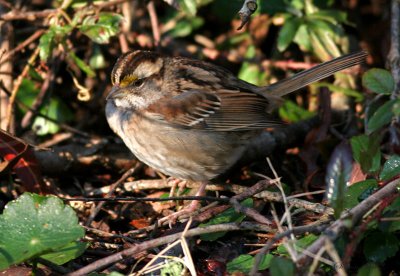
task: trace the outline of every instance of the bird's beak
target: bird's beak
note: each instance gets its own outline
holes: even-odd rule
[[[124,94],[124,89],[121,89],[118,85],[114,85],[109,93],[106,98],[106,100],[114,99],[122,97]]]

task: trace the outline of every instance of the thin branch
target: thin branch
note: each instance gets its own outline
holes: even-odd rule
[[[350,241],[347,245],[344,251],[343,261],[342,266],[348,268],[351,262],[353,254],[357,248],[357,244],[361,241],[361,237],[364,237],[364,233],[368,231],[370,226],[372,222],[381,220],[384,211],[398,196],[398,194],[394,194],[390,197],[385,199],[382,203],[377,206],[376,210],[372,209],[374,210],[374,214],[365,219],[362,224],[353,231],[350,236]]]
[[[51,15],[53,15],[59,13],[60,11],[63,7],[61,7],[61,9],[48,9],[40,11],[29,11],[25,12],[16,10],[13,10],[5,14],[0,16],[0,20],[7,21],[21,20],[34,21],[41,18],[45,18]],[[119,4],[130,1],[131,0],[117,0],[113,1],[107,1],[103,3],[99,4],[94,3],[93,5],[101,9]]]
[[[241,213],[253,219],[257,222],[262,224],[271,225],[272,223],[272,221],[271,221],[264,216],[262,215],[253,208],[247,207],[244,206],[239,203],[239,201],[233,198],[230,201],[230,203],[234,208],[237,213]]]
[[[227,198],[220,198],[208,196],[173,196],[169,197],[158,198],[142,197],[116,197],[94,198],[88,198],[84,197],[76,198],[59,198],[66,202],[98,202],[119,203],[143,202],[154,202],[177,201],[177,200],[184,201],[202,200],[207,201],[215,201],[227,203],[230,200]],[[121,177],[122,178],[125,176]]]
[[[244,26],[244,25],[248,23],[252,14],[257,10],[257,1],[255,0],[245,0],[243,5],[239,12],[238,13],[241,19],[241,24],[238,28],[237,30],[241,30]]]
[[[374,206],[386,198],[396,194],[399,196],[398,186],[400,185],[400,179],[397,179],[390,182],[385,186],[375,193],[363,201],[346,213],[342,214],[341,218],[335,221],[312,245],[308,247],[306,251],[315,254],[325,244],[325,240],[328,239],[334,242],[339,236],[342,233],[350,227],[354,227],[354,225],[358,224],[364,215]],[[307,266],[311,262],[311,258],[305,254],[302,254],[298,260],[298,265]]]
[[[171,235],[165,236],[147,241],[139,244],[136,244],[129,248],[117,253],[112,255],[96,261],[74,272],[67,274],[69,276],[75,276],[86,275],[94,271],[100,271],[106,267],[116,262],[124,260],[126,258],[130,258],[134,255],[143,251],[160,246],[166,244],[171,243],[181,238],[183,232],[179,232]],[[191,229],[186,232],[185,237],[191,237],[205,234],[222,232],[233,231],[247,231],[251,230],[253,231],[274,232],[271,228],[264,225],[245,223],[238,224],[236,223],[229,223],[225,224],[213,225]]]
[[[28,73],[29,68],[31,67],[39,54],[40,48],[36,48],[36,49],[29,59],[22,72],[18,77],[15,82],[14,85],[9,101],[7,112],[5,125],[7,130],[9,129],[11,121],[13,116],[14,108],[14,103],[16,99],[17,93],[23,80]]]
[[[47,94],[52,92],[51,91],[53,86],[57,70],[58,72],[59,60],[56,58],[54,58],[51,67],[47,72],[39,92],[36,96],[36,97],[31,106],[32,110],[39,111],[39,109],[42,105],[46,97]],[[34,112],[32,111],[27,111],[21,121],[21,126],[22,128],[26,128],[31,124],[32,120],[34,117]]]
[[[10,90],[12,90],[13,82],[13,78],[12,74],[13,68],[13,63],[4,59],[5,55],[9,50],[12,46],[13,42],[13,35],[14,33],[12,24],[7,22],[0,22],[0,82]],[[6,129],[6,121],[5,119],[7,115],[7,108],[9,103],[9,99],[6,94],[0,91],[0,129]],[[4,7],[0,6],[0,15],[5,13]],[[13,120],[13,126],[15,125]]]
[[[267,189],[271,185],[276,181],[272,179],[265,179],[258,182],[252,186],[242,191],[242,193],[234,196],[230,201],[231,203],[233,199],[234,204],[239,201],[241,201],[253,196]],[[270,220],[260,218],[261,215],[257,215],[255,210],[244,208],[237,207],[236,211],[241,212],[246,215],[248,215],[257,221],[261,221],[263,223],[267,224],[271,224]],[[194,217],[194,220],[199,221],[201,216],[202,221],[212,218],[203,215],[205,214],[199,214]],[[158,221],[159,226],[160,225],[170,221],[169,220],[168,217],[164,217]],[[231,206],[227,205],[223,208],[219,208],[219,212],[211,214],[214,215],[219,214]],[[189,214],[188,216],[193,216],[193,214]],[[185,216],[180,216],[183,217]]]
[[[283,189],[282,185],[280,181],[279,181],[275,184],[279,190],[282,196],[284,205],[285,211],[282,218],[280,222],[277,218],[277,215],[274,216],[274,220],[275,220],[278,227],[279,232],[283,232],[282,227],[283,222],[285,219],[289,229],[289,230],[293,229],[292,215],[291,214],[290,209],[287,198]],[[283,243],[292,259],[295,262],[297,259],[297,254],[290,242],[285,242]],[[270,158],[267,158],[267,160],[268,164],[276,179],[280,179],[275,169],[272,164]],[[296,240],[295,236],[292,234],[290,238],[292,242],[295,242]],[[274,211],[273,214],[277,214]],[[287,240],[285,237],[285,241]],[[275,210],[275,208],[272,209]]]
[[[33,112],[34,115],[45,119],[58,125],[60,128],[75,134],[77,134],[83,137],[89,138],[91,136],[90,135],[84,132],[60,122],[46,115],[42,114],[38,111],[24,104],[23,102],[16,100],[15,102],[24,110]],[[0,82],[0,89],[6,93],[10,98],[12,94],[12,92],[8,91],[4,84],[3,83],[1,79]]]
[[[151,180],[140,180],[132,182],[128,182],[124,183],[122,189],[117,189],[117,192],[126,191],[128,192],[138,190],[145,190],[162,189],[171,188],[173,184],[167,181],[160,179],[153,179]],[[329,207],[323,205],[319,203],[310,202],[305,200],[299,199],[293,196],[288,198],[289,206],[299,208],[305,209],[316,213],[333,215],[333,209]],[[248,189],[248,187],[243,186],[235,184],[208,184],[206,188],[209,191],[229,191],[234,193],[239,194]],[[267,191],[263,191],[254,195],[254,197],[258,198],[262,198],[268,201],[277,202],[284,202],[281,193]],[[92,196],[97,195],[101,195],[108,192],[110,188],[109,186],[105,186],[94,190],[88,195]],[[185,187],[189,188],[198,189],[199,185],[198,183],[188,182]]]
[[[159,26],[158,19],[154,3],[155,2],[151,0],[147,5],[147,9],[150,17],[150,19],[152,30],[154,42],[155,46],[158,47],[160,42],[160,30]]]
[[[399,29],[400,19],[400,4],[399,0],[392,0],[391,7],[391,45],[388,57],[390,64],[392,75],[395,81],[395,87],[391,96],[392,99],[396,99],[399,95],[400,91],[400,43],[399,39],[400,33]]]
[[[30,11],[24,12],[13,10],[1,16],[0,15],[0,20],[6,21],[21,20],[34,21],[40,18],[45,18],[51,15],[58,13],[58,9],[45,9],[47,10],[37,11]]]
[[[5,54],[4,59],[2,62],[8,61],[14,54],[22,50],[27,46],[40,37],[45,31],[46,30],[41,29],[36,31],[30,36],[16,47]]]
[[[392,90],[391,99],[394,100],[398,99],[400,95],[400,43],[399,39],[400,33],[399,29],[400,19],[400,4],[399,0],[392,0],[391,7],[391,45],[390,50],[388,56],[388,60],[390,64],[391,72],[395,82],[395,86],[393,92]],[[396,115],[393,119],[389,130],[391,143],[393,145],[400,146],[400,133],[398,128],[400,121],[400,117]]]
[[[313,233],[319,233],[326,229],[328,225],[327,224],[328,221],[324,220],[317,223],[310,225],[294,227],[283,232],[277,234],[271,239],[268,242],[257,254],[255,258],[254,264],[251,271],[248,275],[257,275],[258,268],[263,256],[267,254],[274,244],[283,238],[287,237],[291,235],[298,235],[308,233],[308,232]]]
[[[238,202],[244,200],[257,194],[266,189],[270,185],[275,181],[273,180],[261,180],[251,187],[249,188],[242,189],[242,193],[239,194],[230,199],[226,198],[212,198],[208,201],[215,201],[228,202],[232,204],[232,200]],[[205,208],[205,211],[199,210],[198,214],[190,214],[195,217],[192,219],[198,222],[203,222],[220,213],[228,209],[231,205],[223,205],[213,208]],[[269,222],[265,219],[260,218],[253,210],[247,209],[238,208],[237,211],[242,212],[257,221],[260,220],[264,224],[269,224]],[[151,231],[158,227],[162,221],[160,221],[156,224],[135,231],[135,234],[140,233],[144,231]],[[196,199],[204,199],[208,197],[197,197]],[[133,234],[133,232],[129,232],[129,234]],[[186,200],[189,197],[185,197]]]
[[[271,67],[277,68],[283,70],[304,70],[309,69],[319,64],[316,63],[304,62],[289,60],[264,60],[261,62],[261,66],[265,69],[269,69]]]
[[[93,2],[95,3],[92,4],[100,9],[102,9],[104,8],[113,6],[127,2],[132,1],[130,0],[116,0],[114,1],[103,1],[105,2],[101,1],[100,3]]]
[[[9,9],[12,9],[13,5],[12,7],[12,4],[9,3],[4,0],[0,0],[0,5],[1,5]]]

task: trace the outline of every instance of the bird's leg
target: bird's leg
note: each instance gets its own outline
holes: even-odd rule
[[[168,183],[171,183],[171,187],[169,195],[171,197],[175,195],[175,191],[177,187],[179,187],[178,192],[179,195],[185,186],[187,182],[188,181],[177,178],[171,177],[167,179]]]
[[[197,197],[204,196],[206,193],[206,187],[208,183],[207,181],[204,181],[200,182],[200,187],[198,191],[196,192],[195,196]],[[193,200],[190,204],[190,205],[184,208],[184,209],[188,208],[189,212],[187,213],[197,210],[200,206],[201,205],[199,200]]]
[[[157,222],[160,224],[166,221],[170,221],[174,223],[180,216],[190,214],[199,209],[200,204],[200,200],[193,200],[189,205],[185,207],[181,210],[176,212],[161,219]],[[200,186],[195,196],[204,196],[205,194],[206,186],[208,183],[208,181],[202,181]]]

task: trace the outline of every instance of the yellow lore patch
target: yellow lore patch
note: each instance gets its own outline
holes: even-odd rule
[[[128,75],[124,77],[120,82],[119,86],[122,88],[126,87],[138,79],[139,78],[135,75]]]

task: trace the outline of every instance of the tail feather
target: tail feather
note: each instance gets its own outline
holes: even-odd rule
[[[273,84],[265,87],[260,88],[260,92],[275,96],[280,97],[295,91],[308,85],[312,83],[333,75],[335,73],[348,68],[364,62],[367,55],[367,51],[362,51],[354,53],[345,55],[323,63],[316,66],[307,70],[305,70],[296,74],[291,77],[284,79]]]

